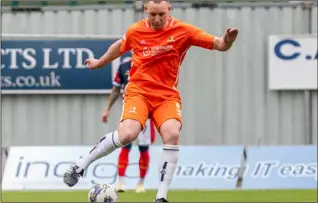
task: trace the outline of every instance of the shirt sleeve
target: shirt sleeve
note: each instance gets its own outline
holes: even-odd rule
[[[121,40],[121,46],[120,51],[122,55],[124,53],[131,50],[132,49],[131,44],[131,40],[133,31],[130,27],[123,36]]]
[[[214,36],[199,28],[192,25],[188,25],[188,29],[190,34],[190,45],[192,46],[196,46],[201,47],[207,49],[213,50],[213,46]]]

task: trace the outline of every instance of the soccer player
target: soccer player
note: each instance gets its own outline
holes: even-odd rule
[[[145,128],[138,136],[138,142],[140,154],[139,163],[140,179],[137,185],[136,192],[139,193],[145,192],[144,183],[144,179],[147,173],[149,165],[149,145],[154,142],[155,136],[155,128],[153,123],[149,118],[146,123]],[[118,97],[122,88],[125,88],[128,82],[128,78],[131,65],[131,58],[126,58],[120,65],[118,69],[115,77],[113,81],[113,86],[106,109],[105,110],[102,117],[102,122],[107,123],[111,108]],[[125,183],[124,179],[126,171],[129,161],[129,153],[132,147],[131,143],[121,149],[118,159],[118,173],[119,177],[118,192],[125,192]]]
[[[155,202],[167,202],[167,192],[178,162],[179,150],[179,137],[182,124],[181,112],[182,108],[180,94],[177,88],[178,84],[178,78],[180,67],[188,49],[192,46],[196,46],[211,50],[226,51],[230,49],[238,34],[238,29],[227,28],[222,37],[218,37],[208,33],[201,29],[176,19],[170,15],[171,7],[168,0],[149,0],[145,2],[144,10],[148,17],[130,26],[124,36],[113,44],[101,58],[97,59],[88,59],[86,63],[89,69],[94,69],[102,67],[129,50],[133,51],[129,82],[125,88],[123,109],[118,129],[102,137],[99,143],[82,159],[81,159],[64,174],[64,182],[70,186],[74,186],[82,175],[84,171],[92,162],[101,157],[109,154],[116,149],[124,146],[132,142],[144,128],[147,118],[150,116],[161,136],[164,145],[162,151],[158,168],[159,176],[159,187],[155,198]]]

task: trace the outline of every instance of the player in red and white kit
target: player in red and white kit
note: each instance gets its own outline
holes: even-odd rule
[[[139,161],[140,179],[137,185],[136,192],[139,193],[145,192],[144,184],[144,180],[148,170],[150,157],[149,156],[149,146],[154,142],[155,136],[155,127],[152,121],[148,119],[145,126],[144,130],[140,132],[139,137],[138,135],[137,141],[139,146],[140,156]],[[131,58],[126,58],[120,65],[113,81],[113,86],[112,91],[109,98],[107,106],[103,114],[102,118],[102,122],[107,123],[111,108],[119,96],[122,88],[124,89],[128,82],[129,73],[131,65]],[[129,161],[129,153],[132,147],[131,143],[121,149],[118,160],[118,175],[119,177],[118,192],[125,192],[125,183],[124,179]]]

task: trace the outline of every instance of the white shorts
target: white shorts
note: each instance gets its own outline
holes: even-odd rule
[[[148,146],[152,144],[152,135],[154,138],[155,134],[154,136],[154,131],[151,129],[155,126],[151,126],[153,125],[150,120],[151,119],[147,119],[144,130],[141,132],[140,133],[137,139],[137,144],[140,146]]]

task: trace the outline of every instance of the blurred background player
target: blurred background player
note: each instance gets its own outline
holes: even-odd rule
[[[155,130],[153,122],[149,118],[146,123],[145,129],[139,134],[137,142],[138,142],[140,154],[139,163],[140,179],[137,185],[136,192],[139,193],[145,192],[144,184],[144,180],[148,170],[150,157],[149,154],[149,145],[153,143],[155,138]],[[110,110],[114,103],[117,99],[120,94],[121,89],[125,88],[128,82],[129,72],[131,65],[131,58],[125,58],[120,65],[113,81],[113,86],[112,91],[109,98],[107,106],[103,114],[102,118],[102,122],[106,123],[110,114]],[[119,178],[118,187],[118,192],[125,192],[125,183],[124,179],[129,161],[129,153],[132,147],[132,142],[121,149],[118,159],[118,174]]]

